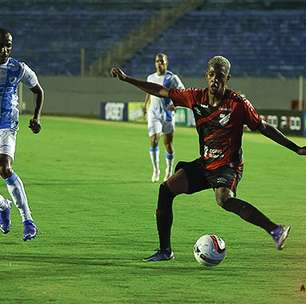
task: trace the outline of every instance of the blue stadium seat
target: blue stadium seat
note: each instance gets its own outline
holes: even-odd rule
[[[129,62],[124,66],[128,71],[137,72],[137,76],[142,76],[151,73],[154,69],[152,65],[154,54],[164,52],[168,54],[172,70],[185,76],[196,77],[202,76],[209,58],[214,55],[221,54],[229,58],[233,64],[232,75],[237,76],[276,76],[295,77],[299,75],[306,75],[306,10],[276,10],[270,11],[252,10],[210,11],[200,10],[190,12],[177,21],[175,25],[163,33],[153,44],[149,45],[140,52]]]
[[[245,10],[206,10],[204,8],[190,12],[182,17],[172,26],[158,37],[155,41],[138,52],[124,67],[129,72],[136,76],[145,76],[154,70],[154,55],[160,51],[169,54],[170,68],[183,76],[196,77],[201,77],[206,68],[207,60],[214,55],[222,54],[230,59],[233,65],[232,76],[274,76],[295,77],[302,74],[306,76],[306,9],[270,10],[259,9]],[[80,49],[84,47],[86,54],[86,65],[93,63],[102,54],[109,50],[113,44],[130,32],[138,28],[164,5],[170,5],[171,1],[155,1],[148,10],[138,9],[126,9],[127,0],[105,1],[110,5],[125,5],[123,9],[94,9],[90,6],[80,7],[75,5],[71,8],[68,4],[61,8],[51,5],[42,7],[38,5],[30,8],[20,9],[2,8],[0,12],[1,25],[11,31],[14,36],[14,57],[23,59],[41,75],[78,75],[80,71]]]
[[[1,25],[11,31],[14,36],[14,51],[13,56],[18,59],[19,58],[25,61],[37,71],[41,75],[78,75],[80,72],[80,49],[84,47],[86,54],[86,64],[88,65],[94,62],[99,56],[107,51],[113,44],[131,31],[137,28],[151,16],[152,12],[144,10],[133,10],[127,11],[68,9],[60,10],[50,6],[48,9],[35,9],[19,10],[1,9],[0,14]]]

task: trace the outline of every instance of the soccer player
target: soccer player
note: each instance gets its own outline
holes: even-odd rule
[[[222,56],[215,56],[208,61],[206,76],[208,87],[203,89],[171,89],[155,84],[138,80],[128,76],[118,68],[112,68],[112,76],[132,84],[150,94],[171,98],[175,106],[182,106],[192,109],[195,117],[197,131],[199,136],[200,150],[200,158],[189,162],[179,162],[175,169],[175,174],[166,181],[160,185],[156,214],[157,227],[159,236],[160,249],[144,261],[161,261],[175,258],[171,247],[170,237],[173,218],[172,204],[175,197],[182,193],[190,194],[210,188],[214,189],[217,204],[227,211],[236,214],[246,221],[262,228],[274,239],[277,249],[282,249],[290,231],[290,226],[276,224],[251,204],[236,197],[236,191],[237,185],[242,176],[243,167],[241,143],[244,123],[253,131],[257,130],[270,139],[300,155],[306,155],[306,146],[302,147],[295,144],[274,127],[262,120],[250,101],[228,88],[227,84],[230,77],[230,61]]]
[[[36,74],[24,63],[10,57],[13,45],[12,34],[6,30],[0,27],[0,105],[1,109],[0,120],[0,174],[6,184],[9,193],[14,203],[19,210],[24,227],[23,241],[32,240],[37,234],[37,228],[32,218],[27,198],[23,184],[19,176],[13,171],[12,166],[14,158],[19,116],[18,105],[17,87],[20,82],[26,85],[34,93],[36,104],[33,117],[30,121],[29,127],[35,135],[41,131],[40,118],[44,96],[43,90],[38,81]],[[0,196],[0,230],[5,234],[10,231],[10,214],[11,202]]]
[[[165,160],[166,158],[166,170],[164,180],[165,182],[173,173],[174,152],[173,147],[173,137],[175,125],[174,107],[173,103],[169,97],[158,97],[146,93],[144,107],[144,112],[147,113],[148,131],[150,139],[150,156],[153,167],[152,182],[158,182],[160,177],[159,158],[159,140],[162,132],[164,135],[164,143],[166,151]],[[162,85],[168,88],[185,88],[179,77],[168,70],[168,59],[166,54],[158,53],[155,57],[155,64],[156,72],[147,76],[147,81]]]

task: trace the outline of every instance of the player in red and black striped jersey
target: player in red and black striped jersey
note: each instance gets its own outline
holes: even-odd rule
[[[222,102],[216,106],[210,105],[209,98],[209,92],[207,88],[205,89],[188,89],[182,90],[170,89],[169,94],[177,106],[181,106],[191,108],[194,114],[197,130],[199,135],[200,153],[205,169],[212,170],[225,166],[225,165],[236,166],[242,163],[241,138],[242,140],[243,125],[246,124],[251,130],[255,130],[259,127],[261,120],[258,114],[250,102],[245,98],[231,90],[225,88],[224,93],[222,98]]]
[[[230,62],[224,56],[215,56],[209,60],[206,76],[208,87],[204,89],[168,89],[160,85],[135,79],[126,75],[120,68],[112,68],[112,76],[136,86],[149,94],[164,97],[170,97],[175,106],[182,106],[192,109],[195,118],[197,131],[199,136],[200,152],[200,158],[190,162],[179,162],[176,167],[175,174],[160,186],[156,214],[157,225],[160,244],[160,249],[144,261],[160,261],[174,258],[170,240],[173,217],[172,205],[175,197],[183,192],[189,194],[210,188],[214,189],[217,203],[226,210],[236,214],[246,221],[262,228],[272,236],[276,244],[277,249],[282,249],[290,231],[290,226],[280,225],[273,222],[260,211],[249,203],[240,199],[236,198],[236,187],[242,175],[243,166],[241,145],[244,124],[252,130],[258,130],[265,136],[300,155],[306,155],[306,146],[300,147],[291,141],[278,130],[261,119],[253,106],[247,99],[227,88],[227,84],[230,77]]]

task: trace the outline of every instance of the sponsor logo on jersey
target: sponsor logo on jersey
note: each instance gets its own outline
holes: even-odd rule
[[[212,149],[207,146],[204,146],[204,151],[203,151],[204,153],[203,154],[205,158],[211,158],[216,159],[221,158],[225,155],[223,155],[223,151],[220,149]]]
[[[216,181],[218,185],[219,184],[226,184],[227,182],[226,178],[222,177],[218,177]]]

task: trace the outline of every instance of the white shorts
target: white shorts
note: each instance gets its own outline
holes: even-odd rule
[[[13,160],[14,158],[16,143],[16,139],[17,131],[10,129],[0,129],[0,154],[4,154],[9,155]]]
[[[161,134],[159,133],[168,134],[173,133],[175,129],[175,118],[173,114],[172,119],[171,121],[164,120],[163,115],[155,115],[155,113],[149,112],[148,113],[148,132],[149,136],[151,136],[155,134]]]

